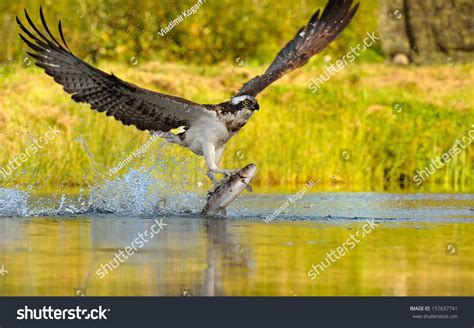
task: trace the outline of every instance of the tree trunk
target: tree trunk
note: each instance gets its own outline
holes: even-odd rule
[[[388,58],[392,60],[404,55],[412,62],[419,63],[443,63],[454,64],[454,63],[474,60],[474,32],[472,15],[474,0],[381,0],[380,13],[380,20],[383,48]]]

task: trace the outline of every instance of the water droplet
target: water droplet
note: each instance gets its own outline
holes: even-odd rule
[[[344,162],[350,162],[352,159],[352,151],[348,149],[341,149],[340,152],[340,159]],[[335,172],[339,172],[339,168],[338,170]]]
[[[31,59],[27,56],[25,56],[23,60],[23,61],[25,65],[26,66],[30,66],[31,64]]]
[[[331,61],[331,59],[332,59],[330,55],[326,55],[326,57],[325,55],[323,59],[325,63],[326,61],[326,63]]]
[[[403,107],[399,104],[398,103],[394,104],[393,108],[396,113],[401,113],[403,111]]]
[[[244,60],[243,60],[239,57],[236,58],[236,64],[237,62],[238,66],[243,66],[245,64]]]
[[[398,20],[400,20],[402,17],[403,16],[401,12],[399,11],[401,10],[395,10],[393,13],[394,17]]]
[[[138,61],[136,57],[131,57],[130,62],[131,64],[135,66],[136,65],[138,64]]]
[[[453,66],[454,66],[455,62],[453,58],[449,57],[448,56],[447,61],[448,65]]]
[[[242,150],[238,150],[236,154],[239,159],[241,160],[245,158],[245,155],[243,151]]]
[[[289,10],[289,13],[292,18],[295,18],[296,16],[295,12],[293,10]]]
[[[183,296],[190,297],[191,295],[186,289],[183,293]]]

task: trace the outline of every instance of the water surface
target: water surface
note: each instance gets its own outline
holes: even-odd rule
[[[422,194],[404,195],[368,193],[314,193],[291,204],[285,212],[268,224],[263,221],[287,200],[288,195],[254,195],[242,197],[230,209],[227,219],[208,219],[197,216],[202,200],[187,202],[180,213],[133,215],[79,211],[60,212],[41,213],[39,208],[15,211],[10,207],[0,220],[0,264],[8,273],[0,274],[0,295],[181,295],[185,296],[214,295],[474,295],[474,251],[472,239],[474,232],[474,195]],[[330,250],[338,247],[365,224],[367,219],[375,219],[377,227],[357,243],[355,247],[312,280],[307,274],[313,265],[322,261]],[[113,260],[117,250],[124,249],[161,219],[166,226],[140,249],[103,277],[96,271]],[[40,203],[30,199],[30,203]]]

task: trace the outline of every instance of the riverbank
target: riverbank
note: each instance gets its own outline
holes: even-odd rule
[[[254,161],[258,166],[258,175],[254,182],[256,186],[269,187],[298,188],[311,179],[319,181],[319,190],[429,191],[468,192],[474,189],[474,151],[468,146],[445,166],[436,170],[419,188],[413,180],[416,172],[428,168],[431,162],[453,147],[457,139],[465,135],[474,122],[473,99],[474,69],[472,64],[422,67],[400,67],[383,64],[352,64],[334,75],[313,94],[308,85],[324,70],[325,65],[314,63],[286,77],[264,92],[259,98],[261,109],[228,145],[223,161],[224,167],[237,168]],[[136,130],[90,110],[88,106],[74,103],[54,81],[32,65],[22,67],[16,66],[0,66],[0,143],[2,147],[0,168],[7,168],[11,160],[20,157],[36,138],[55,127],[61,131],[57,137],[1,179],[1,186],[56,186],[60,185],[80,187],[108,177],[106,173],[149,141],[151,135]],[[223,64],[208,67],[152,62],[135,66],[117,63],[100,63],[99,67],[137,85],[204,103],[217,103],[225,100],[250,77],[262,72],[263,67],[239,67]],[[130,168],[166,166],[167,170],[158,172],[175,181],[186,179],[190,185],[198,183],[208,185],[204,170],[204,161],[186,150],[173,146],[162,147],[158,141],[119,171],[117,177],[127,173]]]

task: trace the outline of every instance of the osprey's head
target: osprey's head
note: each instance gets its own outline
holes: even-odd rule
[[[257,101],[254,97],[247,95],[241,95],[243,96],[238,96],[231,99],[230,104],[234,110],[238,110],[247,109],[252,111],[259,110],[259,105]]]

